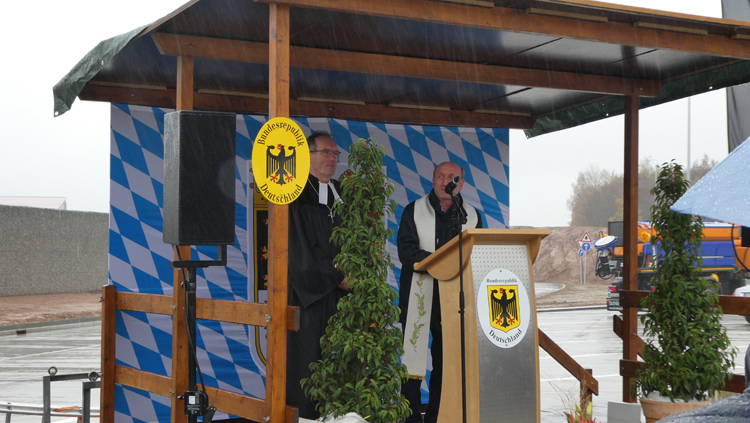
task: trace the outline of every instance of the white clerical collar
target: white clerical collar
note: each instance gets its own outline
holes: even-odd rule
[[[319,203],[327,206],[328,202],[328,188],[330,188],[332,192],[334,197],[334,201],[340,200],[339,194],[337,192],[334,186],[331,182],[325,183],[318,181],[319,186],[318,193],[319,199]]]

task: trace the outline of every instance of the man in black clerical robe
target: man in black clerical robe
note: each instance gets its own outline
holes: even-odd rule
[[[350,290],[343,274],[334,268],[333,260],[340,251],[340,247],[330,240],[333,228],[341,224],[341,217],[332,213],[333,203],[339,199],[340,185],[332,177],[336,170],[339,152],[335,143],[328,133],[316,132],[308,137],[311,155],[311,165],[309,178],[299,198],[289,205],[289,262],[288,266],[289,294],[289,305],[300,307],[300,331],[288,331],[287,362],[287,404],[299,408],[299,417],[315,420],[320,415],[315,409],[316,403],[305,396],[300,381],[311,376],[310,364],[321,359],[320,337],[324,336],[328,321],[337,311],[337,302]]]

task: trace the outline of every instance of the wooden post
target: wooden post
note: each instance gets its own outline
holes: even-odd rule
[[[117,292],[115,285],[107,285],[102,288],[102,309],[101,360],[101,370],[102,374],[100,388],[100,421],[103,423],[114,423],[115,408],[114,404],[115,400],[116,336]]]
[[[582,412],[585,412],[586,408],[592,401],[592,389],[591,391],[584,380],[581,380],[579,384],[580,386],[580,408]],[[593,375],[593,369],[583,369],[588,372]]]
[[[174,308],[172,314],[173,319],[172,334],[171,423],[187,423],[187,417],[184,412],[184,403],[176,398],[182,394],[189,388],[188,359],[189,349],[186,329],[184,291],[182,286],[183,278],[182,269],[174,269],[173,286],[173,302]],[[193,74],[194,62],[192,57],[178,56],[177,65],[177,110],[193,110]],[[173,260],[190,260],[190,246],[178,246]]]
[[[623,267],[623,289],[633,291],[638,290],[637,253],[638,188],[638,133],[639,99],[637,95],[625,96],[625,129],[624,134],[625,142],[624,165],[624,188]],[[623,307],[623,360],[637,360],[637,315],[638,307]],[[632,379],[628,377],[623,377],[623,402],[636,402],[630,392]]]
[[[193,57],[187,56],[177,56],[177,79],[176,102],[176,110],[193,110],[194,71],[194,61]]]
[[[271,203],[269,207],[269,232],[268,301],[271,312],[271,321],[267,328],[266,405],[267,415],[272,423],[281,423],[285,421],[286,405],[287,304],[288,262],[288,205],[278,205]],[[269,118],[289,117],[289,7],[275,4],[269,4]]]

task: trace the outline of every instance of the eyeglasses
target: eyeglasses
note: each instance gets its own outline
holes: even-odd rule
[[[319,153],[323,154],[324,157],[329,158],[333,157],[338,158],[342,152],[335,150],[323,149],[325,150],[311,150],[310,153]]]

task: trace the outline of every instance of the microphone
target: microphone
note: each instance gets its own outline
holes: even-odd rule
[[[447,184],[445,188],[445,192],[452,196],[453,196],[453,192],[456,188],[458,184],[460,181],[460,176],[457,176]]]

